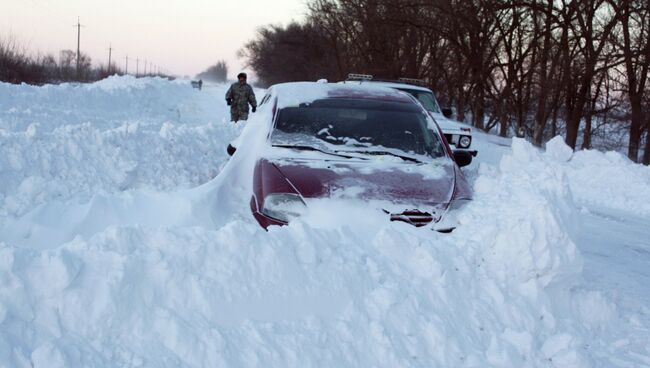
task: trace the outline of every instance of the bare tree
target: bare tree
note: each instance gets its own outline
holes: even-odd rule
[[[608,130],[618,133],[626,120],[630,122],[628,156],[637,161],[644,133],[646,140],[643,162],[650,163],[650,135],[644,132],[649,124],[647,82],[650,54],[648,35],[650,28],[649,4],[644,0],[310,0],[307,21],[284,27],[267,26],[241,51],[250,64],[267,83],[318,78],[322,76],[341,79],[349,72],[367,73],[386,78],[417,77],[425,80],[445,105],[455,107],[457,120],[469,122],[479,129],[491,130],[497,127],[500,135],[522,134],[530,137],[537,146],[556,134],[565,134],[565,140],[573,149],[581,142],[583,148],[592,148],[594,131],[603,142]]]
[[[326,37],[318,25],[310,23],[303,24],[293,23],[285,27],[275,26],[270,26],[260,29],[256,39],[246,44],[239,54],[247,59],[249,64],[257,73],[263,84],[273,84],[286,81],[305,80],[314,80],[322,78],[330,78],[335,79],[341,76],[341,70],[337,68],[335,57],[329,50]]]
[[[18,83],[27,77],[26,74],[26,69],[30,62],[29,58],[24,47],[20,45],[16,37],[12,35],[0,37],[0,81],[5,81],[11,83]]]
[[[650,6],[647,1],[626,0],[614,3],[617,11],[620,15],[621,37],[616,42],[621,51],[624,62],[626,82],[626,91],[628,96],[631,113],[630,120],[631,121],[629,134],[628,157],[634,161],[638,161],[641,135],[645,121],[643,107],[643,101],[646,91],[650,60],[650,39],[649,35],[650,19]],[[650,143],[646,143],[646,148],[643,160],[644,164],[650,164],[650,154],[647,148]]]

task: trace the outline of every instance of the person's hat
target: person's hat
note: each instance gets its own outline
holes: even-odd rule
[[[237,76],[238,79],[241,78],[247,79],[247,77],[246,73],[242,73],[244,72],[240,73]]]

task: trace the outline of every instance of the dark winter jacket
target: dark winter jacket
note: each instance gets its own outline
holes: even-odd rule
[[[252,88],[249,84],[236,82],[229,88],[226,94],[226,100],[230,99],[232,100],[231,107],[231,111],[235,111],[241,113],[248,113],[249,109],[248,105],[255,107],[257,106],[255,95]]]

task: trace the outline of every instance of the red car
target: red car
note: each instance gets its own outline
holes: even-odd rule
[[[372,88],[349,85],[301,82],[274,85],[261,102],[267,105],[268,117],[265,148],[255,164],[250,209],[261,227],[286,224],[306,211],[311,201],[336,196],[351,190],[358,199],[380,203],[388,221],[405,221],[416,226],[432,225],[439,231],[454,229],[447,225],[440,228],[435,227],[450,208],[471,199],[472,191],[459,167],[471,161],[471,156],[463,152],[453,153],[437,125],[416,99],[406,93],[383,87]]]

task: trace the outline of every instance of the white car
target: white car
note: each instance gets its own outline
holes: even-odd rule
[[[339,83],[350,84],[380,86],[387,87],[406,92],[414,96],[430,114],[439,126],[452,149],[466,151],[473,156],[477,156],[477,151],[472,149],[472,135],[471,128],[462,124],[451,120],[444,116],[442,111],[432,91],[423,86],[424,82],[416,79],[401,78],[396,81],[373,79],[372,75],[356,74],[350,74],[347,80]]]

